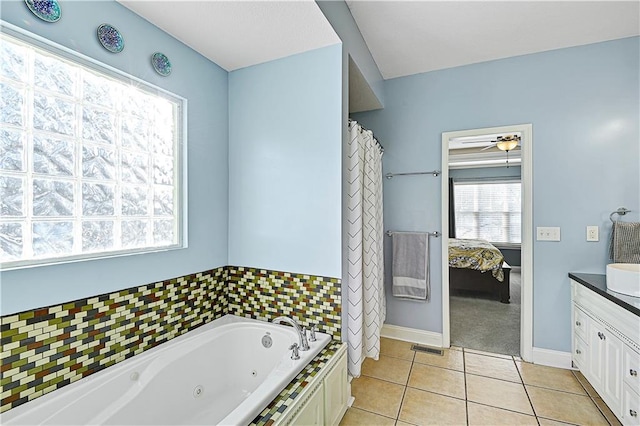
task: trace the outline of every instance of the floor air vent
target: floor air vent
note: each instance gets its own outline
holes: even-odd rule
[[[422,352],[442,356],[443,354],[443,350],[441,349],[433,348],[414,344],[413,346],[412,344],[411,350],[419,352]]]

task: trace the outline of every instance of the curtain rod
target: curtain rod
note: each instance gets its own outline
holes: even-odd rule
[[[373,139],[381,151],[383,154],[384,152],[384,148],[380,142],[379,142],[375,136],[374,135]],[[364,129],[357,121],[350,118],[348,119],[349,123],[353,122],[360,125],[360,127],[359,131],[361,132],[368,129]],[[372,134],[373,136],[373,131]]]

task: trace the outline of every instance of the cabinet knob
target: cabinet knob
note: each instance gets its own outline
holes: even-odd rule
[[[632,417],[637,417],[637,412],[635,410],[631,409],[630,408],[629,412]]]
[[[632,376],[637,376],[637,371],[632,369],[630,369],[629,374]]]
[[[598,336],[601,340],[605,340],[606,338],[606,337],[602,332],[598,332],[597,334]]]
[[[575,324],[577,326],[581,326],[581,322],[580,321],[576,321]]]
[[[576,350],[576,354],[579,354],[577,355],[581,354],[581,350],[577,349]]]

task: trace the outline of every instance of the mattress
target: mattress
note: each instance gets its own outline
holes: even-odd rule
[[[451,238],[449,241],[449,266],[454,268],[471,269],[483,272],[491,271],[492,275],[500,282],[504,282],[504,275],[502,265],[504,261],[504,257],[500,251],[488,241],[476,239],[455,239]]]

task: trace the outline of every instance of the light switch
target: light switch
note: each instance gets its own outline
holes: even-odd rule
[[[586,228],[587,238],[586,236],[587,241],[591,241],[595,242],[599,241],[599,227],[597,226],[587,226]]]
[[[536,229],[537,241],[560,241],[560,227],[537,227]]]

